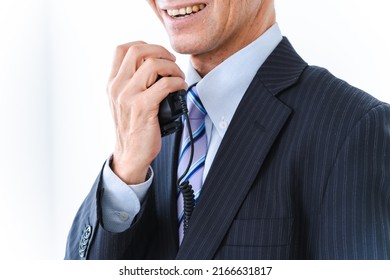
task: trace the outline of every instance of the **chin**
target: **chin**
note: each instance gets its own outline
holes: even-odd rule
[[[171,41],[171,45],[175,52],[182,54],[196,55],[202,53],[204,48],[203,46],[198,43],[200,42],[192,42],[184,41],[187,43],[183,43],[183,41],[178,41],[174,40],[176,41]]]
[[[190,48],[186,46],[179,45],[173,44],[171,44],[172,48],[176,51],[175,52],[182,54],[191,54],[189,55],[193,54],[194,51],[193,48]]]

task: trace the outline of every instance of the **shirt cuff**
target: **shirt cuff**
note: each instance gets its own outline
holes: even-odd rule
[[[104,190],[101,202],[104,227],[107,231],[118,233],[127,230],[130,226],[134,218],[138,213],[148,190],[152,183],[154,175],[152,168],[150,166],[145,182],[137,185],[128,185],[121,180],[112,170],[110,166],[111,158],[106,161],[103,169],[102,184]]]

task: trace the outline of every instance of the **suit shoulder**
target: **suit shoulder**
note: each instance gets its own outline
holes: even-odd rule
[[[386,115],[390,107],[385,103],[380,101],[371,95],[364,91],[331,74],[327,69],[316,66],[307,66],[302,72],[296,83],[278,95],[279,100],[281,101],[292,110],[291,124],[295,127],[302,130],[304,134],[308,137],[319,134],[336,135],[341,139],[345,138],[347,135],[359,122],[363,118],[375,108],[381,108],[380,113]]]
[[[317,66],[311,66],[306,67],[302,74],[298,83],[298,87],[305,87],[315,96],[315,100],[324,102],[339,108],[354,108],[354,111],[360,111],[361,114],[365,114],[372,109],[378,106],[386,104],[363,90],[351,85],[346,81],[335,76],[329,71],[327,69]]]

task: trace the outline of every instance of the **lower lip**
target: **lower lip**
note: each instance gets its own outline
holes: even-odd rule
[[[183,28],[189,25],[190,27],[195,21],[199,21],[199,19],[204,13],[204,12],[207,8],[206,6],[205,8],[195,13],[191,14],[187,16],[179,17],[175,18],[168,15],[167,11],[164,11],[163,14],[166,22],[174,28]]]

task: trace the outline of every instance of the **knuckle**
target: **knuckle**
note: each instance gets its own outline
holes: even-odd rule
[[[118,106],[122,106],[125,102],[126,100],[123,94],[122,95],[118,95],[115,101],[115,104]]]
[[[170,82],[168,78],[165,77],[163,78],[159,81],[160,86],[162,90],[166,90],[169,89],[171,83]]]
[[[119,90],[117,83],[116,84],[115,80],[111,80],[113,81],[109,81],[109,84],[108,82],[106,90],[108,95],[112,97],[116,95]]]
[[[137,106],[133,104],[137,104],[137,102],[136,98],[132,98],[129,96],[125,94],[120,94],[122,95],[118,95],[115,101],[115,105],[118,109],[119,107],[121,111],[127,111],[132,110],[137,107]]]
[[[128,46],[125,44],[121,44],[123,45],[118,45],[115,50],[116,55],[117,54],[124,55],[126,53],[127,49]]]
[[[134,44],[130,46],[127,51],[127,54],[131,56],[139,56],[142,50],[143,46],[140,44]]]
[[[122,52],[127,52],[132,46],[145,44],[145,42],[141,41],[133,41],[135,42],[130,42],[118,45],[116,48],[117,51]]]
[[[145,67],[150,68],[155,68],[157,65],[157,61],[159,61],[155,58],[152,57],[148,58],[144,61]]]

